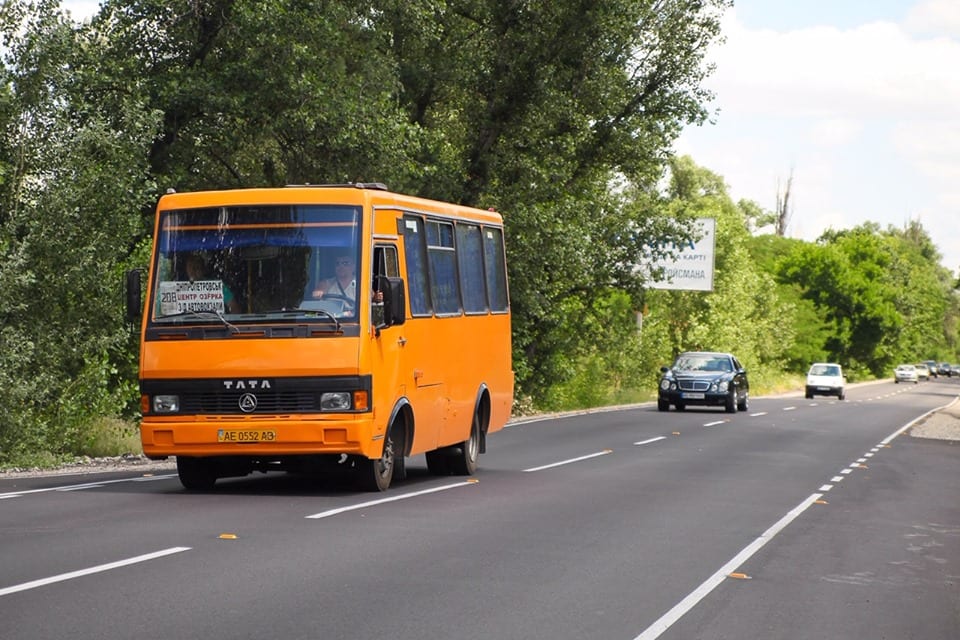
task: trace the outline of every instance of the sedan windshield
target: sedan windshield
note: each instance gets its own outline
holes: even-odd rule
[[[685,355],[678,358],[673,367],[674,371],[711,372],[727,372],[732,371],[732,367],[728,358],[721,356],[697,355]]]

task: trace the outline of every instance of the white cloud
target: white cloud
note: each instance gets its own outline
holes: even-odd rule
[[[724,177],[735,199],[748,198],[768,209],[774,208],[777,189],[794,172],[792,195],[794,206],[790,234],[812,240],[824,230],[849,228],[867,222],[901,227],[912,219],[919,219],[945,256],[944,264],[955,271],[960,264],[960,59],[960,0],[934,0],[916,5],[903,24],[878,20],[843,29],[826,25],[780,31],[745,28],[732,9],[724,18],[725,43],[710,56],[718,70],[705,84],[716,94],[717,124],[687,131],[677,143],[677,152],[690,154],[696,162]]]
[[[960,4],[955,0],[928,0],[919,4],[910,10],[905,21],[905,28],[912,33],[920,35],[938,35],[952,37],[960,37]]]

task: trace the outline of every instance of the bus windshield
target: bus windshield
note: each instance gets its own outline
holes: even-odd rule
[[[360,256],[361,208],[357,206],[333,205],[273,205],[269,206],[242,206],[164,211],[160,214],[151,321],[158,324],[178,322],[188,317],[191,322],[222,322],[226,317],[232,322],[315,318],[342,323],[356,322],[357,268]]]

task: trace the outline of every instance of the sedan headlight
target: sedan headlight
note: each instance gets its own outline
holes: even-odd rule
[[[720,381],[715,381],[711,386],[713,391],[719,393],[724,393],[728,390],[729,386],[729,382],[724,380]]]
[[[660,384],[660,388],[665,391],[669,390],[672,384],[671,380],[665,378],[661,380]]]

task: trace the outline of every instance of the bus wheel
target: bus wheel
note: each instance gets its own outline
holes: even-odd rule
[[[454,453],[448,460],[450,467],[450,471],[455,475],[471,475],[475,473],[478,465],[478,460],[480,444],[480,417],[478,412],[475,412],[473,418],[470,434],[468,438],[453,449]]]
[[[360,458],[357,465],[357,470],[359,474],[359,481],[361,488],[367,491],[381,492],[388,489],[393,478],[396,452],[392,435],[393,431],[391,427],[384,443],[383,452],[380,458],[376,459]]]
[[[217,478],[215,466],[215,461],[204,458],[177,456],[176,460],[179,479],[184,488],[191,490],[208,490],[214,487]]]

